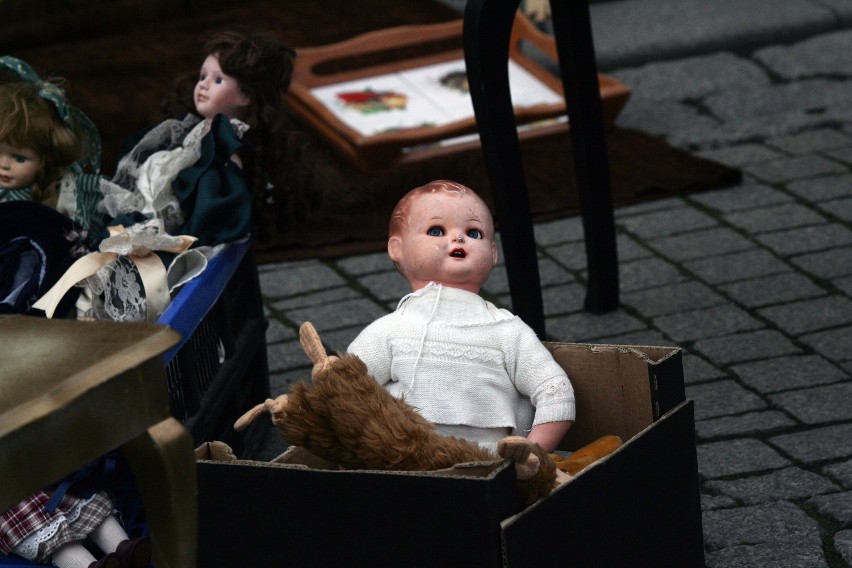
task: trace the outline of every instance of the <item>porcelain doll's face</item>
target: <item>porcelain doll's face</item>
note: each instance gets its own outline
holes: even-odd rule
[[[236,80],[222,72],[217,56],[211,53],[205,60],[200,71],[199,78],[194,90],[194,100],[196,109],[201,116],[209,119],[220,113],[230,118],[244,119],[246,111],[250,103],[249,97],[244,94]]]
[[[32,149],[16,147],[4,142],[0,144],[0,189],[19,189],[32,185],[42,164],[40,156]]]
[[[497,252],[492,217],[485,203],[475,195],[440,191],[433,193],[423,193],[410,203],[406,221],[399,234],[390,236],[388,247],[389,254],[399,270],[408,281],[413,291],[420,289],[431,281],[477,293],[488,277],[497,260]]]

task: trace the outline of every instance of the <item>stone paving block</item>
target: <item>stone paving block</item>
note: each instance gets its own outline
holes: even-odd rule
[[[718,221],[712,217],[695,209],[688,207],[682,207],[636,216],[621,218],[617,219],[617,224],[624,229],[635,235],[640,239],[650,239],[718,225]]]
[[[597,342],[598,338],[647,328],[644,323],[621,310],[618,310],[597,315],[586,312],[565,316],[550,318],[546,321],[546,329],[549,335],[566,342]]]
[[[686,351],[683,356],[684,379],[687,384],[726,377],[728,375],[698,355],[692,352]]]
[[[852,98],[849,79],[814,79],[774,84],[757,92],[725,91],[708,96],[703,101],[705,108],[722,122],[721,130],[725,137],[716,143],[747,141],[751,138],[769,139],[848,120],[848,106]],[[781,168],[776,172],[781,176],[785,170]],[[707,132],[711,135],[718,136],[719,132]],[[782,178],[795,179],[797,175]]]
[[[766,402],[758,396],[746,390],[732,380],[725,380],[686,386],[686,397],[695,400],[695,420],[701,420],[726,415],[737,414],[748,411],[761,410],[766,408]]]
[[[743,90],[762,88],[769,84],[770,79],[760,67],[748,59],[726,52],[720,52],[713,54],[686,58],[670,61],[649,63],[638,68],[622,69],[614,72],[613,76],[644,97],[659,100],[674,100],[701,99],[709,94],[728,89]]]
[[[826,217],[810,208],[797,203],[785,203],[779,205],[744,211],[731,212],[724,215],[726,221],[750,233],[758,233],[807,225],[823,223],[827,221]]]
[[[704,339],[696,341],[693,348],[707,357],[716,364],[722,364],[748,361],[791,354],[800,352],[800,349],[781,333],[773,330],[760,330],[751,332],[746,332],[718,338]]]
[[[847,223],[852,222],[852,197],[847,197],[836,200],[824,202],[819,205],[819,208],[829,215]]]
[[[698,282],[689,281],[681,283],[650,289],[625,293],[621,295],[623,305],[632,307],[644,317],[651,317],[679,312],[685,310],[697,309],[724,303],[724,298],[708,287]]]
[[[395,270],[393,264],[385,251],[375,253],[359,255],[337,259],[333,263],[343,271],[354,276],[377,272]]]
[[[542,286],[550,286],[560,284],[574,280],[573,275],[560,265],[548,258],[540,258],[538,262],[540,282]]]
[[[542,290],[542,297],[545,315],[547,317],[569,313],[576,312],[583,309],[583,305],[587,290],[585,286],[578,284],[568,284],[548,287]]]
[[[852,137],[836,129],[824,128],[819,128],[799,133],[770,139],[763,142],[768,146],[787,153],[800,154],[844,147],[852,144]],[[852,34],[848,35],[852,39]]]
[[[845,488],[849,489],[852,488],[852,460],[848,460],[843,462],[826,466],[823,468],[823,472],[827,475],[836,480]]]
[[[768,162],[747,165],[742,168],[750,174],[768,183],[778,183],[821,175],[846,172],[847,167],[833,160],[816,155],[805,155]]]
[[[722,148],[706,150],[696,153],[698,156],[725,164],[734,167],[755,163],[775,160],[784,156],[777,151],[760,144],[752,143],[747,143]]]
[[[852,521],[852,491],[844,492],[826,495],[818,495],[807,501],[816,506],[821,513],[832,517],[845,526],[849,526]]]
[[[836,550],[847,564],[848,565],[852,566],[852,530],[843,530],[834,534],[834,545]]]
[[[536,243],[541,246],[548,246],[565,242],[580,241],[584,239],[584,234],[582,222],[580,216],[572,216],[565,219],[561,219],[553,221],[538,223],[534,225],[534,233]]]
[[[777,406],[782,408],[806,424],[817,424],[837,421],[852,420],[852,381],[842,383],[784,392],[767,395],[770,401]]]
[[[786,185],[787,190],[808,201],[817,202],[836,199],[842,197],[848,196],[852,185],[852,174],[845,173],[840,175],[823,176],[804,180],[798,180]]]
[[[805,387],[809,387],[842,381],[849,378],[848,374],[819,355],[804,355],[789,357],[780,357],[732,366],[731,370],[738,375],[741,381],[762,393],[770,393]]]
[[[852,343],[852,326],[851,326],[819,332],[802,336],[798,339],[813,348],[817,352],[835,361],[848,361],[852,360],[852,353],[849,347]]]
[[[748,308],[752,308],[815,297],[827,294],[825,290],[801,274],[790,272],[784,274],[780,274],[747,280],[720,286],[719,289],[725,293],[737,302]]]
[[[319,261],[306,261],[266,266],[264,270],[259,271],[260,286],[265,298],[280,298],[344,285],[345,281],[334,271]]]
[[[736,501],[725,495],[710,495],[702,493],[700,497],[701,503],[701,511],[707,511],[732,507],[736,505]]]
[[[804,568],[828,568],[821,545],[811,538],[803,542],[797,541],[790,544],[774,542],[770,543],[747,544],[732,546],[706,554],[705,564],[706,568],[726,568],[733,567],[742,568],[765,567]]]
[[[685,147],[695,140],[701,141],[714,137],[711,135],[720,129],[718,120],[701,113],[691,105],[673,101],[662,101],[643,98],[640,92],[633,91],[630,104],[626,105],[615,121],[620,128],[639,130],[647,134],[666,137],[667,141],[676,147]]]
[[[321,333],[321,337],[324,344],[331,353],[336,353],[342,351],[346,351],[348,347],[358,334],[362,331],[365,326],[358,325],[356,326],[348,327]]]
[[[280,312],[284,312],[291,309],[306,308],[313,306],[321,306],[328,303],[343,301],[360,297],[359,293],[348,286],[338,286],[338,287],[286,297],[280,300],[270,302],[271,306],[276,310]]]
[[[845,147],[823,151],[823,154],[837,161],[850,165],[852,165],[852,146],[847,146]]]
[[[778,411],[772,410],[749,412],[735,416],[725,416],[697,421],[695,426],[697,437],[701,440],[706,440],[718,437],[735,435],[742,436],[751,436],[775,431],[795,425],[796,423],[786,415]]]
[[[585,243],[573,242],[561,245],[551,246],[546,249],[546,254],[551,257],[569,270],[582,270],[586,268],[587,262],[585,247]]]
[[[706,482],[705,488],[731,497],[747,505],[752,505],[781,500],[796,500],[827,493],[837,492],[840,488],[830,480],[817,474],[795,467],[790,467],[762,475],[733,480],[711,480]]]
[[[619,231],[616,235],[617,254],[619,262],[627,262],[643,258],[647,258],[653,255],[652,251],[637,241],[631,236]]]
[[[310,376],[311,366],[306,366],[300,369],[288,369],[282,372],[270,374],[270,393],[273,398],[289,392],[292,385],[301,381],[310,381]]]
[[[729,228],[712,228],[649,241],[647,245],[670,259],[677,261],[685,261],[694,259],[738,252],[751,249],[755,247],[754,243]]]
[[[674,265],[662,259],[656,258],[648,258],[629,262],[619,262],[619,286],[622,293],[651,287],[655,287],[678,283],[684,281],[687,277],[680,272]]]
[[[704,259],[698,259],[684,263],[685,268],[694,273],[703,280],[711,284],[717,284],[742,280],[789,271],[789,266],[768,251],[761,249],[754,249],[742,252],[729,254],[722,257],[716,257]]]
[[[852,245],[826,251],[805,254],[793,257],[789,259],[791,263],[808,272],[820,278],[827,279],[832,279],[841,276],[852,275]],[[849,294],[848,288],[844,290]]]
[[[411,292],[411,288],[400,274],[395,271],[386,271],[362,276],[358,279],[358,283],[373,294],[380,300],[384,302],[394,302],[400,300],[402,297]]]
[[[775,450],[760,440],[749,438],[741,438],[727,441],[705,443],[697,445],[698,465],[699,472],[704,478],[712,479],[732,475],[778,469],[790,465],[789,460],[783,457]]]
[[[275,344],[267,345],[268,366],[271,374],[277,372],[290,370],[296,367],[300,367],[309,363],[297,339]]]
[[[692,194],[687,197],[689,201],[696,202],[720,212],[729,212],[768,206],[775,204],[790,202],[792,198],[784,192],[770,186],[755,182],[745,181],[738,186],[731,188]]]
[[[351,326],[359,326],[363,327],[387,313],[374,302],[365,298],[358,298],[353,300],[318,306],[313,306],[309,308],[294,308],[286,312],[286,317],[298,324],[309,321],[313,323],[322,338],[326,332],[333,330]]]
[[[776,546],[783,545],[782,551],[799,551],[798,545],[811,544],[821,545],[819,531],[816,522],[797,506],[787,501],[775,501],[777,502],[704,512],[703,523],[706,548],[711,551],[738,545],[752,545],[767,544]],[[759,562],[754,563],[742,562],[738,566],[787,566],[786,561],[780,564]]]
[[[757,51],[752,55],[779,76],[789,79],[827,75],[852,75],[852,63],[846,57],[837,57],[837,53],[847,53],[852,51],[852,31],[848,30],[838,31],[821,34],[811,39],[799,42],[790,46],[770,46]]]
[[[826,460],[845,458],[852,456],[852,446],[848,443],[852,434],[852,424],[843,424],[839,425],[817,427],[804,431],[779,435],[769,439],[769,443],[777,447],[797,460],[810,463]]]
[[[298,331],[292,327],[285,326],[281,321],[273,317],[267,318],[268,324],[265,335],[267,344],[272,343],[276,343],[282,341],[291,341],[298,338]]]
[[[834,295],[826,297],[763,308],[757,311],[760,315],[768,319],[784,330],[795,335],[817,330],[840,326],[845,324],[852,323],[852,300],[842,296]]]
[[[765,327],[764,323],[754,318],[744,311],[732,305],[720,305],[709,308],[684,312],[666,316],[658,317],[653,320],[653,325],[677,341],[682,342],[727,335],[740,331],[760,329]]]
[[[852,296],[852,275],[846,277],[833,280],[832,283],[837,289],[844,293],[848,296]]]
[[[757,235],[757,239],[780,255],[793,255],[824,250],[847,245],[852,243],[852,231],[840,224],[826,224],[798,228]]]
[[[696,0],[663,0],[655,2],[650,10],[641,0],[593,3],[590,10],[598,63],[604,69],[633,66],[658,57],[661,52],[679,58],[696,54],[730,50],[733,46],[756,46],[777,43],[779,37],[788,38],[798,30],[829,30],[836,22],[836,17],[829,11],[816,5],[788,0],[773,1],[773,9],[767,10],[765,4],[756,4],[747,0],[723,0],[714,4],[714,10],[708,11],[703,3]],[[695,33],[694,25],[684,25],[685,22],[700,23],[701,33]]]

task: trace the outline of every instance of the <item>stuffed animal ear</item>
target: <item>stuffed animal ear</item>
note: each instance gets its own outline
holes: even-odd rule
[[[337,356],[329,356],[326,351],[314,326],[309,322],[305,322],[301,324],[299,332],[301,346],[308,357],[314,364],[312,371],[312,377],[325,370],[333,361],[337,360]]]

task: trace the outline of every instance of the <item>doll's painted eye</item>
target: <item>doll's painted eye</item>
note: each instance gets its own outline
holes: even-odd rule
[[[468,237],[469,237],[473,239],[483,239],[484,237],[483,233],[478,229],[470,229],[467,233]]]
[[[444,235],[444,231],[442,227],[438,226],[432,226],[434,227],[430,227],[427,231],[427,236],[439,237]]]
[[[199,75],[199,77],[198,81],[201,82],[205,80],[207,76],[205,76],[207,75],[202,73],[202,74]]]
[[[14,159],[16,163],[22,164],[27,162],[28,160],[25,156],[19,155],[15,154],[17,155],[13,155],[13,159]]]
[[[221,84],[224,82],[224,78],[222,77],[218,77],[215,79],[215,83],[217,84]]]

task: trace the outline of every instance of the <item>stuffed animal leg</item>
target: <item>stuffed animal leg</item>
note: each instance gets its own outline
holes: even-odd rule
[[[466,440],[438,434],[433,425],[403,400],[392,396],[370,376],[364,363],[357,357],[347,354],[336,357],[327,355],[316,331],[309,322],[300,327],[300,343],[313,364],[312,386],[303,382],[294,385],[288,395],[268,400],[246,413],[235,425],[239,430],[261,414],[268,412],[286,440],[292,445],[301,446],[322,458],[335,462],[348,469],[367,469],[409,471],[425,471],[448,468],[460,463],[501,459],[514,459],[522,497],[528,504],[550,493],[556,481],[556,468],[549,456],[537,445],[522,437],[510,437],[499,444],[497,456]]]

